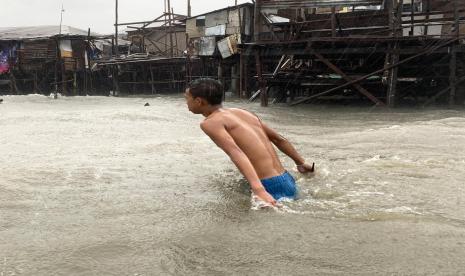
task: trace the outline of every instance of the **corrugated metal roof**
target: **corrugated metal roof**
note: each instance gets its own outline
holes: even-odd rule
[[[200,14],[186,18],[187,19],[198,18],[196,17],[203,16],[209,14],[220,12],[226,10],[230,10],[245,7],[249,6],[250,7],[254,5],[251,3],[244,3],[236,6],[230,6],[223,8],[215,10]]]
[[[382,4],[383,0],[300,0],[302,1],[296,0],[262,0],[261,4],[262,8],[286,8],[305,7],[309,8],[316,7],[342,6],[365,5],[378,5]]]
[[[50,26],[44,26],[22,27],[0,27],[0,40],[23,40],[30,39],[47,38],[59,35],[60,33],[60,25],[52,25]],[[66,36],[87,36],[88,32],[80,29],[64,25],[61,28],[61,35]],[[92,37],[96,35],[95,33],[91,33]]]

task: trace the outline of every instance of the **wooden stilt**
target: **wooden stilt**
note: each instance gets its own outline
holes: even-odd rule
[[[34,74],[33,87],[33,93],[37,93],[38,91],[38,79],[37,72],[38,71],[34,70]]]
[[[400,0],[394,8],[394,3],[389,0],[387,1],[392,3],[389,6],[389,17],[391,28],[391,35],[394,37],[398,37],[402,35],[402,18],[403,0]],[[387,105],[390,107],[394,107],[396,103],[397,91],[398,70],[398,66],[389,69],[388,73],[387,84]],[[399,49],[400,45],[397,41],[392,43],[391,51],[389,60],[390,64],[398,64],[399,62],[400,51]]]
[[[151,93],[154,94],[155,94],[154,80],[154,76],[152,67],[151,65],[149,66],[151,78]]]
[[[262,64],[261,56],[259,51],[258,50],[255,54],[256,64],[256,68],[259,86],[260,92],[261,106],[266,107],[268,106],[268,95],[266,87],[266,82],[263,77]]]
[[[113,92],[115,96],[119,96],[120,88],[119,89],[118,72],[118,66],[116,65],[114,65],[112,69],[113,69],[112,72],[113,87],[114,91]]]
[[[9,72],[10,82],[10,93],[13,94],[19,94],[19,90],[17,86],[16,79],[12,71]]]
[[[456,94],[457,80],[456,67],[457,69],[457,60],[456,45],[452,45],[450,49],[449,71],[450,71],[449,79],[450,87],[449,102],[449,106],[452,106],[451,107],[455,105]]]
[[[244,93],[244,69],[245,57],[243,53],[241,51],[239,59],[239,98],[243,98],[245,96]]]
[[[61,76],[62,84],[62,91],[63,95],[67,95],[67,78],[66,73],[64,60],[61,60],[61,70],[62,78]]]
[[[243,78],[242,85],[242,92],[244,97],[246,98],[250,98],[250,93],[248,85],[249,78],[248,77],[248,56],[244,55],[246,54],[244,52],[242,55],[242,65],[243,63],[242,70],[243,70],[242,73]]]
[[[431,6],[431,0],[426,0],[426,12],[425,21],[424,32],[424,36],[427,36],[428,34],[428,27],[429,23],[428,22],[430,18]]]
[[[77,73],[75,70],[73,73],[73,95],[76,96],[77,94]]]
[[[397,82],[398,78],[398,66],[395,66],[397,67],[390,68],[388,72],[387,85],[387,105],[390,107],[394,107],[396,103]],[[399,47],[398,43],[395,42],[390,55],[390,64],[397,64],[399,61],[399,52],[398,47]]]
[[[132,88],[132,93],[135,94],[136,94],[137,88],[137,83],[136,85],[137,79],[137,71],[134,71],[132,74],[132,79],[133,83]]]
[[[223,101],[225,98],[225,86],[223,74],[223,65],[221,61],[222,60],[218,60],[218,66],[217,75],[218,81],[220,81],[222,85],[223,89]]]

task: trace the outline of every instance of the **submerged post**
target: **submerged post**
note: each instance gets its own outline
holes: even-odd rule
[[[456,43],[455,43],[451,45],[450,50],[450,54],[449,69],[450,73],[449,80],[450,85],[449,106],[451,107],[455,105],[456,94],[457,84],[457,48]],[[454,10],[454,23],[455,31],[452,35],[456,38],[459,38],[459,28],[460,30],[458,9],[457,0],[454,0],[453,4]]]
[[[389,57],[387,59],[390,65],[398,63],[400,58],[400,47],[398,39],[402,34],[402,18],[403,0],[399,0],[397,3],[397,6],[394,6],[394,0],[388,0],[389,6],[389,17],[391,29],[391,36],[395,38],[395,41],[391,45],[391,53],[389,53]],[[398,70],[398,66],[390,68],[387,75],[387,105],[390,107],[394,107],[396,103],[397,91]]]

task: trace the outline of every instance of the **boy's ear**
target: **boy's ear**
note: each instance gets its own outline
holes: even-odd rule
[[[196,99],[198,102],[198,104],[203,106],[204,105],[208,105],[208,102],[204,99],[200,97],[197,97]]]
[[[194,103],[199,104],[201,103],[201,99],[198,97],[196,97],[193,99]]]

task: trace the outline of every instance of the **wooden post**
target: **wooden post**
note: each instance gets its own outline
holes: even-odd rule
[[[459,0],[453,0],[454,2],[453,7],[454,5],[454,19],[455,33],[455,37],[458,38],[460,34],[460,19],[458,11],[458,5],[457,1]]]
[[[150,67],[149,66],[151,78],[151,90],[152,94],[155,94],[154,79],[153,70],[151,65],[149,65]]]
[[[244,96],[244,69],[245,57],[243,53],[241,51],[239,59],[239,98],[243,98]]]
[[[410,32],[410,36],[413,36],[414,34],[414,0],[411,0],[411,23],[410,21],[411,27]]]
[[[38,81],[37,72],[38,71],[34,70],[34,74],[33,87],[33,93],[37,93],[38,89]]]
[[[173,40],[172,19],[172,15],[171,11],[170,0],[167,0],[168,16],[169,35],[170,43],[170,57],[173,57]]]
[[[112,73],[113,87],[114,91],[113,92],[115,96],[119,96],[119,89],[120,91],[118,80],[118,65],[114,65],[112,68]]]
[[[88,73],[87,68],[84,72],[84,76],[83,85],[84,95],[88,95],[89,94],[88,91]]]
[[[236,62],[231,68],[231,88],[232,92],[236,94],[239,98],[241,93],[239,87],[239,80],[238,75],[239,67],[238,63],[240,62]]]
[[[13,94],[19,94],[19,90],[17,86],[16,79],[12,71],[10,70],[9,74],[10,80],[10,93]]]
[[[264,81],[262,67],[261,55],[260,51],[257,51],[255,55],[256,63],[256,67],[258,80],[260,92],[261,106],[266,107],[268,106],[268,98],[265,80]]]
[[[396,103],[396,99],[398,71],[398,67],[397,66],[392,68],[388,71],[388,80],[387,84],[388,88],[387,97],[387,105],[390,107],[394,107]],[[392,52],[390,56],[390,65],[399,63],[399,45],[396,41],[391,49]]]
[[[92,73],[91,69],[90,68],[90,56],[88,50],[89,47],[90,49],[90,28],[88,28],[87,45],[86,43],[85,52],[85,61],[87,61],[87,62],[84,67],[84,83],[83,85],[84,95],[90,95],[90,93],[88,93],[88,75],[91,75]]]
[[[76,96],[77,94],[77,73],[75,70],[73,73],[73,95]]]
[[[333,7],[331,7],[331,27],[332,37],[336,37],[336,9],[333,5]]]
[[[93,74],[90,68],[89,67],[88,78],[87,85],[89,90],[85,92],[88,94],[91,95],[94,93],[93,84]]]
[[[449,80],[450,85],[449,106],[452,106],[451,107],[455,105],[456,92],[457,82],[457,76],[456,71],[457,61],[456,46],[455,44],[450,47],[450,54],[449,69],[450,73]]]
[[[132,93],[135,94],[136,94],[137,88],[137,68],[136,71],[135,70],[132,74],[133,85],[132,86]]]
[[[62,82],[62,91],[63,95],[67,95],[67,80],[65,64],[65,60],[63,59],[61,59],[60,62],[61,66]]]
[[[59,42],[56,38],[55,42],[56,46],[56,56],[54,70],[54,99],[57,99],[58,87],[58,69],[60,57],[60,51]]]
[[[400,0],[395,8],[392,2],[394,0],[387,0],[391,3],[390,7],[391,9],[389,12],[390,16],[391,34],[393,37],[398,38],[402,31],[401,27],[402,21],[401,15],[402,17],[403,0]],[[394,107],[396,103],[397,91],[398,66],[392,68],[388,71],[387,86],[387,105],[390,107]],[[391,51],[389,61],[390,65],[399,63],[399,57],[400,53],[398,41],[397,40],[392,44]]]
[[[261,6],[261,0],[255,0],[254,11],[254,27],[253,32],[254,42],[258,42],[260,39],[259,34],[260,36],[261,28],[261,12],[260,14]]]
[[[115,0],[115,45],[115,50],[114,52],[117,57],[119,56],[118,39],[118,0]]]
[[[187,0],[187,16],[190,17],[191,17],[191,4],[190,0]]]
[[[431,0],[427,0],[426,3],[426,12],[425,21],[424,32],[424,36],[427,36],[428,34],[428,27],[430,15],[431,9]]]
[[[218,62],[218,68],[217,73],[218,81],[221,82],[223,89],[223,101],[225,98],[225,90],[224,92],[225,85],[223,75],[223,65],[221,61],[221,59],[219,59]]]
[[[241,97],[244,98],[250,98],[250,94],[248,90],[248,80],[249,82],[248,75],[248,56],[244,53],[244,49],[240,54],[240,89]]]
[[[141,65],[142,69],[143,85],[142,93],[143,92],[145,94],[147,88],[148,82],[147,72],[146,67],[147,67],[146,64],[143,64]]]

